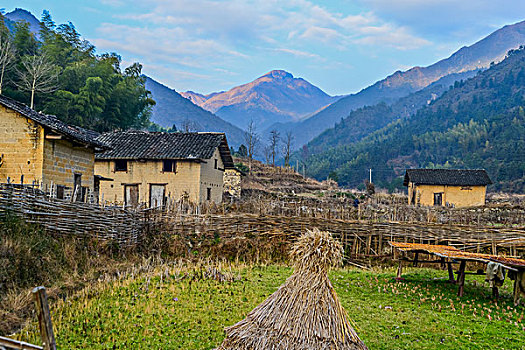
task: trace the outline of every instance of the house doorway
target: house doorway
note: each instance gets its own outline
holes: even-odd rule
[[[124,186],[125,192],[125,206],[127,207],[131,207],[135,208],[138,206],[139,200],[139,186],[137,185],[126,185]]]
[[[82,194],[82,186],[81,188],[82,180],[82,174],[75,173],[74,176],[74,187],[73,189],[74,201],[83,201]]]
[[[443,193],[434,193],[434,206],[442,206],[442,197]]]
[[[150,208],[162,206],[164,205],[165,191],[165,185],[154,184],[150,184]]]

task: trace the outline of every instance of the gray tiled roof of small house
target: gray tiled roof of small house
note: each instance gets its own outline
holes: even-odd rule
[[[225,134],[221,133],[209,133],[203,132],[181,133],[150,132],[131,130],[126,131],[106,133],[101,135],[98,140],[109,145],[112,149],[96,155],[96,160],[125,159],[131,160],[162,159],[193,159],[197,160],[208,159],[212,157],[215,150],[218,146],[225,168],[234,168],[233,162],[227,142]]]
[[[90,146],[97,149],[104,149],[108,148],[105,144],[97,140],[99,133],[76,126],[72,126],[65,123],[58,119],[56,116],[43,114],[34,110],[22,103],[2,95],[0,95],[0,105],[15,111],[27,118],[32,120],[56,133],[60,134],[78,143]]]
[[[484,169],[464,169],[466,170],[458,169],[407,169],[404,178],[404,185],[407,186],[409,182],[422,185],[438,185],[461,186],[485,186],[493,183]]]

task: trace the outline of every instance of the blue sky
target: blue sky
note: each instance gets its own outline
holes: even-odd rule
[[[98,53],[117,52],[122,56],[124,66],[139,60],[144,66],[144,72],[159,81],[179,91],[191,90],[203,93],[224,90],[248,82],[273,69],[284,69],[311,82],[331,95],[353,93],[398,70],[406,70],[413,66],[425,66],[447,57],[462,46],[470,45],[504,25],[525,20],[525,1],[519,0],[338,0],[315,1],[311,0],[230,0],[226,1],[202,0],[63,0],[3,1],[2,7],[8,12],[17,7],[25,8],[40,18],[43,9],[48,9],[56,23],[72,22],[83,36],[97,46]]]

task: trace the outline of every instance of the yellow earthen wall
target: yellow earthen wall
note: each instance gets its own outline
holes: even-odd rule
[[[95,174],[115,180],[113,181],[101,181],[100,186],[100,200],[106,202],[120,205],[124,203],[124,185],[129,184],[139,184],[139,202],[144,203],[149,207],[150,184],[166,184],[165,195],[173,200],[177,200],[187,195],[189,200],[193,202],[198,202],[200,195],[200,172],[201,164],[189,161],[176,161],[176,173],[162,171],[163,165],[163,161],[128,161],[128,168],[127,172],[114,171],[115,167],[115,161],[96,160],[95,165]]]
[[[416,193],[416,204],[431,206],[434,204],[434,193],[443,193],[442,200],[443,207],[447,203],[452,204],[456,207],[481,206],[485,204],[486,186],[448,186],[426,185],[415,185],[410,183],[408,187],[408,200],[410,204],[412,194],[415,189]]]
[[[222,202],[223,190],[224,192],[223,186],[224,166],[218,147],[211,158],[206,160],[205,159],[206,163],[202,163],[201,167],[200,182],[200,202],[205,202],[207,199],[207,188],[211,188],[211,200],[218,203]],[[217,160],[217,169],[215,169],[215,160]]]
[[[81,186],[88,187],[93,191],[94,173],[94,151],[90,148],[86,148],[82,146],[75,147],[72,143],[66,140],[44,140],[43,187],[50,186],[52,182],[56,185],[63,185],[72,188],[74,187],[74,174],[81,174]]]
[[[44,131],[42,127],[33,121],[10,109],[0,106],[0,156],[2,156],[2,164],[0,167],[0,182],[6,182],[9,176],[12,182],[20,183],[21,177],[24,174],[24,183],[40,183],[42,179],[43,157]]]

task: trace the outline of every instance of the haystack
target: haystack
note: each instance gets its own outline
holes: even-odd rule
[[[217,350],[301,350],[312,349],[327,350],[368,349],[359,338],[349,322],[345,312],[328,277],[329,267],[341,264],[343,251],[341,243],[333,239],[330,233],[314,229],[301,236],[291,249],[291,256],[294,262],[294,272],[279,289],[249,313],[245,319],[226,329],[226,338]]]

